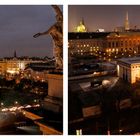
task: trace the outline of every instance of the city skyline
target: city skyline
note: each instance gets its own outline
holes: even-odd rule
[[[75,27],[79,25],[79,23],[83,18],[84,20],[85,25],[89,32],[95,31],[100,28],[103,29],[105,29],[105,31],[112,31],[117,27],[124,26],[125,22],[126,14],[127,11],[128,13],[128,15],[130,24],[130,28],[134,28],[135,27],[140,28],[140,17],[138,12],[140,11],[140,6],[138,5],[70,5],[69,7],[69,11],[68,20],[69,18],[68,24],[69,22],[68,30],[69,32],[73,32]]]
[[[51,36],[43,36],[37,39],[33,38],[33,35],[39,32],[43,32],[47,30],[49,28],[56,22],[54,9],[49,5],[1,5],[0,8],[1,17],[0,20],[0,27],[1,32],[0,36],[1,40],[0,45],[0,57],[9,57],[13,56],[14,51],[16,51],[18,57],[23,56],[29,56],[33,57],[35,56],[42,57],[46,56],[51,57],[53,57],[53,42]],[[62,6],[59,7],[62,9]]]

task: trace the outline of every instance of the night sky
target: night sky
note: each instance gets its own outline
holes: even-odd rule
[[[87,5],[85,6],[83,5],[73,5],[69,6],[69,17],[68,15],[69,21],[68,20],[69,26],[69,31],[73,31],[76,26],[78,25],[82,18],[84,18],[84,20],[85,24],[88,29],[88,31],[96,31],[96,29],[102,28],[108,31],[112,30],[111,31],[116,27],[120,26],[124,26],[126,12],[127,10],[129,15],[129,19],[130,27],[132,28],[135,26],[137,26],[137,28],[140,28],[140,6],[136,5],[113,5],[93,5],[95,6],[89,5],[91,6]]]
[[[33,38],[33,35],[39,32],[43,32],[47,30],[49,27],[55,23],[55,14],[54,10],[50,5],[46,6],[42,5],[38,6],[26,5],[8,5],[10,6],[1,5],[0,8],[0,57],[11,56],[13,56],[15,49],[17,52],[17,56],[37,56],[42,57],[47,56],[52,57],[53,55],[53,45],[51,37],[46,35],[47,36],[41,36],[37,38]],[[62,11],[62,7],[61,5],[61,9]]]

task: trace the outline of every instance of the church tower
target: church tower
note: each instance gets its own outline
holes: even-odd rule
[[[17,58],[17,55],[15,50],[14,53],[14,58]]]
[[[125,31],[128,31],[130,29],[129,26],[128,13],[129,12],[126,12],[125,25]]]

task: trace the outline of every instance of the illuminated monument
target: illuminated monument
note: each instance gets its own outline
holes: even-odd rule
[[[80,24],[75,28],[75,32],[87,32],[87,30],[84,23],[84,22],[83,18],[81,22],[80,20]]]
[[[56,67],[53,73],[48,74],[48,94],[46,98],[44,100],[43,105],[45,109],[55,112],[62,112],[63,106],[63,77],[62,73],[63,69],[63,15],[60,9],[57,5],[52,5],[53,9],[55,10],[56,16],[56,23],[53,25],[46,31],[42,33],[38,33],[33,36],[35,38],[36,38],[43,35],[50,35],[52,38],[54,43],[54,47],[55,65]]]

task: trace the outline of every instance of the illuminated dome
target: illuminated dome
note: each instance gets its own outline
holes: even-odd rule
[[[87,30],[85,26],[83,21],[80,21],[80,26],[79,24],[76,28],[76,32],[87,32]]]

